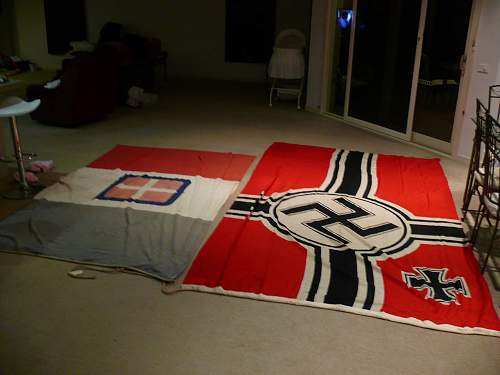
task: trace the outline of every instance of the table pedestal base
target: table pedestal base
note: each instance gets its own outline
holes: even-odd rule
[[[36,194],[46,187],[42,185],[30,186],[27,188],[19,185],[11,190],[2,193],[1,196],[6,199],[15,200],[24,200],[33,198]]]

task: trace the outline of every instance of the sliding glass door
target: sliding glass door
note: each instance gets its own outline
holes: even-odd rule
[[[328,45],[326,71],[329,83],[324,94],[323,111],[342,118],[352,124],[368,128],[407,140],[413,140],[415,136],[412,129],[427,135],[450,141],[462,65],[472,0],[330,0],[330,31],[327,40]],[[446,113],[448,125],[437,124],[431,128],[425,116],[430,115],[439,123]],[[433,95],[439,91],[448,95]],[[440,87],[434,88],[439,82],[444,82]],[[442,116],[434,116],[438,111],[442,112]]]

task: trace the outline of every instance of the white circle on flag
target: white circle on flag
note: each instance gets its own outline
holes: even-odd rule
[[[314,192],[289,196],[279,200],[272,211],[279,225],[285,228],[297,241],[315,245],[328,247],[337,250],[350,250],[366,252],[388,251],[396,247],[409,238],[410,231],[407,223],[400,214],[375,200],[342,194]]]

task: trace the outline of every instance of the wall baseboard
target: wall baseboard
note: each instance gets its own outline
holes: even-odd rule
[[[423,134],[417,132],[413,132],[413,142],[429,147],[438,151],[443,152],[447,154],[451,154],[452,148],[451,143],[436,139]]]
[[[320,110],[321,109],[308,106],[305,106],[305,111],[312,112],[312,113],[321,114]]]

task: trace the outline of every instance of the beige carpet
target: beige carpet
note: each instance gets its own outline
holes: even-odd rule
[[[162,294],[157,282],[139,276],[99,274],[96,280],[74,280],[65,275],[71,264],[32,257],[0,254],[0,373],[11,374],[369,374],[500,374],[500,339],[496,338],[443,333],[346,313],[190,292],[167,296]],[[170,82],[157,106],[135,110],[122,107],[104,121],[75,129],[64,129],[42,126],[24,118],[19,121],[25,148],[38,151],[41,157],[55,160],[61,172],[71,171],[94,159],[117,143],[169,147],[192,148],[260,154],[273,140],[345,148],[364,151],[430,157],[436,156],[423,150],[382,138],[308,112],[298,112],[292,102],[276,103],[272,109],[266,106],[266,88],[251,84],[176,81]],[[442,160],[456,202],[460,201],[466,168],[463,164],[447,159]]]

